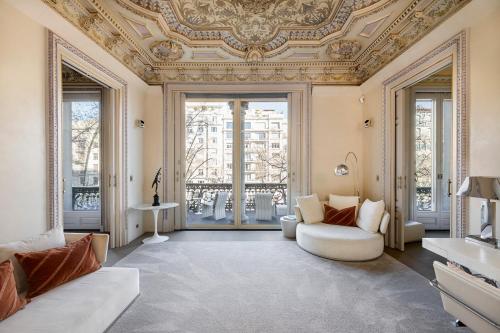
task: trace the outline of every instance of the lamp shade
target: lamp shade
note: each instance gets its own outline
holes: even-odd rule
[[[466,178],[456,194],[459,196],[473,197],[486,199],[497,200],[500,198],[500,178],[496,177],[481,177],[474,176],[470,177],[466,177]]]
[[[349,169],[347,165],[345,164],[339,164],[335,169],[335,175],[340,176],[345,176],[349,174]]]

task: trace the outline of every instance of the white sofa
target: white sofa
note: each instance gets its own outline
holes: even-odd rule
[[[69,282],[32,299],[26,307],[0,323],[0,332],[11,333],[15,332],[24,333],[36,332],[41,333],[92,333],[103,332],[111,325],[139,294],[139,272],[137,268],[103,267],[97,271]],[[109,236],[105,234],[94,234],[92,244],[98,260],[103,264],[106,260]],[[66,233],[65,238],[67,242],[76,240],[86,235],[82,233]]]
[[[365,261],[375,259],[383,254],[384,246],[384,235],[389,224],[390,216],[388,212],[384,212],[378,233],[371,233],[363,230],[357,227],[351,227],[321,223],[307,224],[303,223],[302,215],[297,205],[295,212],[297,220],[296,239],[298,245],[306,251],[319,256],[330,259],[348,261]]]

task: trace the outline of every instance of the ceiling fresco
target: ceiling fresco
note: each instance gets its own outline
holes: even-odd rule
[[[188,82],[220,82],[305,81],[317,84],[360,84],[471,0],[40,0],[53,8],[149,84],[160,84],[165,81]]]

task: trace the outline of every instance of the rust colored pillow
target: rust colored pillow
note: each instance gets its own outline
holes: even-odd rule
[[[54,248],[43,251],[23,253],[16,253],[15,255],[21,266],[26,274],[28,282],[28,290],[27,297],[31,298],[42,294],[56,287],[79,277],[98,270],[101,266],[97,259],[92,247],[92,233],[80,239],[71,243],[64,247],[58,248]]]
[[[18,296],[13,271],[14,273],[14,268],[12,262],[8,260],[0,263],[0,321],[5,319],[23,308],[27,302],[27,300]]]
[[[355,227],[356,225],[355,217],[356,211],[356,206],[346,208],[339,210],[326,204],[324,204],[325,209],[324,220],[323,222],[327,224],[350,226]]]

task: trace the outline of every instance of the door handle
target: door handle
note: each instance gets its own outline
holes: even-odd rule
[[[448,179],[448,197],[451,197],[452,193],[451,192],[451,187],[452,183],[451,179]]]
[[[402,177],[400,176],[398,177],[397,178],[397,187],[398,189],[402,189]]]

